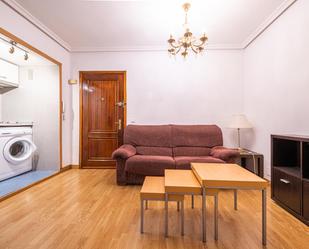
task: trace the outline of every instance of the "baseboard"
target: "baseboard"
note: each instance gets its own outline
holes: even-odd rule
[[[67,165],[63,167],[59,170],[62,172],[66,171],[70,169],[80,169],[80,166],[78,165]]]
[[[72,169],[72,165],[65,165],[67,166],[63,166],[60,170],[60,172],[62,172],[66,171],[70,169]]]
[[[31,184],[14,192],[8,194],[2,197],[0,197],[0,202],[5,200],[24,191],[28,189],[45,181],[58,175],[71,169],[72,169],[72,167],[71,165],[67,165],[67,166],[62,167],[59,171],[38,181]]]

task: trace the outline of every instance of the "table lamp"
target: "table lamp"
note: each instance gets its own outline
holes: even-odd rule
[[[229,124],[228,127],[229,128],[237,129],[238,135],[238,149],[241,150],[242,150],[240,144],[240,129],[248,129],[253,128],[252,124],[248,121],[247,117],[243,114],[237,114],[233,115]]]

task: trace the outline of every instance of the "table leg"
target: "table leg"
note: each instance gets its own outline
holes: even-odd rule
[[[237,190],[236,188],[234,191],[234,210],[238,210],[238,206],[237,199],[238,195]]]
[[[191,206],[193,210],[194,208],[194,195],[192,193],[191,198]]]
[[[145,200],[145,208],[147,211],[148,207],[148,200]]]
[[[181,202],[177,201],[177,210],[179,213],[180,209],[180,203]]]
[[[144,233],[144,201],[145,200],[141,199],[141,212],[140,223],[141,221],[140,226],[140,232],[143,233]]]
[[[168,237],[168,193],[165,193],[165,237]]]
[[[202,239],[205,244],[206,240],[206,219],[205,221],[206,217],[206,190],[204,186],[202,189]]]
[[[267,242],[267,229],[266,225],[267,223],[267,219],[266,215],[267,209],[266,203],[267,195],[266,189],[263,189],[262,192],[262,244],[265,246]]]
[[[181,235],[184,236],[184,201],[185,200],[181,201]]]
[[[215,236],[215,240],[218,240],[218,194],[215,194],[214,197],[214,215],[215,213],[214,218],[214,224]]]

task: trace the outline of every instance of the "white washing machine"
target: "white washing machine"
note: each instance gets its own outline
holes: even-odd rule
[[[28,171],[32,170],[32,157],[37,148],[33,142],[32,127],[0,127],[0,181],[4,180],[11,177],[21,174]]]

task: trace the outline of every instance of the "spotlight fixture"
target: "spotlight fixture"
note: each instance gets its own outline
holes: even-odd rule
[[[25,51],[24,60],[26,60],[27,61],[29,57],[28,53],[26,52]]]
[[[9,53],[12,54],[14,53],[16,49],[18,49],[25,53],[24,55],[24,59],[26,62],[29,58],[29,51],[25,50],[22,46],[20,46],[13,40],[7,40],[3,38],[0,35],[0,40],[1,40],[11,45],[11,47],[9,49]]]
[[[16,43],[17,42],[12,41],[10,42],[12,46],[10,47],[9,52],[11,54],[13,54],[15,51],[14,45],[15,47]]]

